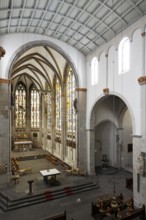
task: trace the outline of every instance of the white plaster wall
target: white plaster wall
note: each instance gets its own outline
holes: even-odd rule
[[[110,94],[114,94],[120,97],[124,101],[128,108],[130,112],[132,119],[133,134],[140,135],[141,133],[140,110],[141,105],[140,100],[140,86],[138,83],[138,79],[142,74],[142,38],[141,33],[143,33],[145,28],[146,22],[146,16],[136,22],[106,44],[100,47],[95,51],[87,57],[87,86],[88,90],[87,101],[87,117],[86,126],[88,130],[90,127],[90,122],[91,112],[95,104],[100,98],[104,96],[103,89],[107,87],[109,88]],[[118,70],[118,47],[121,40],[125,36],[129,37],[130,41],[130,71],[124,74],[119,75]],[[91,86],[91,61],[94,56],[100,57],[99,62],[99,82],[96,86]],[[106,57],[99,54],[108,54],[108,67],[106,61]],[[106,77],[106,71],[108,75]],[[107,81],[107,86],[105,85]],[[106,70],[107,67],[107,71]]]
[[[15,34],[4,35],[0,37],[0,44],[6,51],[6,55],[1,59],[0,66],[0,77],[3,78],[7,78],[10,65],[12,60],[19,50],[19,49],[24,47],[24,45],[34,43],[38,41],[43,41],[49,44],[50,45],[54,45],[62,51],[70,60],[73,64],[76,71],[78,75],[79,81],[79,87],[87,88],[86,87],[86,66],[85,59],[84,55],[74,48],[63,42],[49,37],[33,34],[27,34],[29,33],[23,34],[17,34],[19,33]]]

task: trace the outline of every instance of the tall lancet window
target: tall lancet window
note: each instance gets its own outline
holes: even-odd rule
[[[47,122],[48,127],[47,125],[48,129],[51,129],[52,121],[52,108],[51,95],[49,92],[47,95],[47,101],[48,109],[47,107],[48,112],[47,110],[48,116],[47,114],[48,120],[48,124]]]
[[[56,112],[55,111],[56,121],[56,130],[61,131],[61,104],[62,106],[61,101],[61,88],[60,83],[58,78],[56,78],[55,91],[56,91],[55,102],[56,106],[55,110]]]
[[[25,128],[26,126],[26,90],[25,86],[21,83],[19,83],[16,88],[15,93],[15,124],[16,128]]]
[[[40,101],[39,93],[36,89],[34,85],[31,89],[30,95],[31,97],[31,128],[39,128],[40,116],[40,109],[39,111]]]
[[[119,74],[125,73],[129,71],[130,67],[130,42],[128,38],[126,37],[120,42],[119,49]]]
[[[75,78],[71,68],[69,68],[67,73],[66,76],[66,119],[67,133],[74,133],[75,131],[75,124],[76,114],[74,106],[75,96]]]

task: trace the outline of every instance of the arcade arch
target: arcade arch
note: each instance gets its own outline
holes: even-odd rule
[[[90,137],[90,141],[91,151],[94,155],[92,161],[94,161],[93,167],[103,167],[103,159],[106,155],[108,167],[125,168],[124,169],[131,171],[133,166],[132,161],[133,155],[132,150],[133,146],[132,139],[132,130],[133,132],[132,123],[132,118],[129,110],[126,104],[122,99],[117,96],[113,95],[109,95],[100,99],[95,105],[92,112],[90,125],[94,128],[94,133],[92,130]]]

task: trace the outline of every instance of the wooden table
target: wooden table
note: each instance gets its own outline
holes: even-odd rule
[[[47,183],[48,183],[48,177],[51,176],[55,183],[56,181],[56,175],[59,175],[60,174],[60,170],[59,172],[56,168],[52,168],[54,169],[42,170],[40,172],[41,174],[44,178],[44,182]]]

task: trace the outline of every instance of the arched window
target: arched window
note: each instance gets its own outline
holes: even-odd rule
[[[25,128],[26,126],[26,90],[25,86],[21,83],[19,83],[16,88],[15,93],[15,124],[16,128]]]
[[[91,84],[94,85],[98,83],[98,61],[97,57],[95,57],[92,59],[91,66]]]
[[[67,133],[74,133],[75,131],[75,116],[76,118],[75,113],[76,113],[75,110],[74,106],[75,94],[75,78],[71,68],[68,68],[68,71],[66,75],[66,92],[65,90],[66,94],[66,119],[67,125],[66,123]]]
[[[61,88],[60,83],[58,78],[56,78],[55,91],[56,91],[55,102],[56,106],[55,111],[56,121],[55,119],[56,123],[56,130],[61,131],[61,104],[62,106],[61,101]]]
[[[119,49],[119,74],[125,73],[129,71],[130,65],[130,42],[128,38],[126,37],[120,42]]]
[[[47,95],[47,104],[48,106],[47,111],[48,115],[47,113],[48,121],[47,125],[48,129],[51,129],[52,121],[52,108],[51,95],[49,92]]]
[[[31,128],[39,128],[40,116],[39,106],[40,102],[40,100],[39,93],[36,89],[34,85],[31,89],[30,95],[31,97]]]

